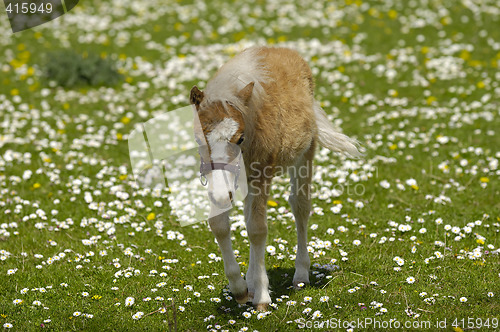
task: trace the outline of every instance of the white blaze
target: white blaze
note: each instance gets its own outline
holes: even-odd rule
[[[239,127],[239,125],[233,118],[225,118],[206,136],[211,150],[211,158],[214,163],[228,163],[230,160],[226,151],[227,145],[230,140],[235,134]],[[235,180],[235,176],[232,172],[224,170],[214,170],[208,174],[209,188],[209,194],[216,205],[221,208],[231,206],[229,194],[230,191],[234,191]]]

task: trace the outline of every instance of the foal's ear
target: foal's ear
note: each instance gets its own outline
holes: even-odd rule
[[[190,94],[190,103],[196,106],[199,106],[202,101],[204,97],[204,93],[201,90],[200,91],[196,85],[191,89]]]
[[[252,94],[254,85],[254,82],[250,82],[250,83],[246,85],[243,89],[238,92],[237,96],[246,104],[247,104]]]

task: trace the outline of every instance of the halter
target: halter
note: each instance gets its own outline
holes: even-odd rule
[[[230,172],[235,175],[235,190],[239,189],[238,188],[238,182],[240,170],[240,166],[239,159],[242,155],[238,156],[238,161],[236,165],[225,163],[213,163],[215,162],[206,163],[200,153],[201,164],[200,165],[200,181],[203,186],[207,185],[208,181],[206,177],[207,174],[214,170],[225,170]]]

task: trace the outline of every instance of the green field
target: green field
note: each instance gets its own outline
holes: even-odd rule
[[[0,327],[20,331],[43,329],[103,331],[203,331],[210,330],[253,331],[290,331],[310,327],[327,330],[384,330],[386,326],[408,330],[500,331],[500,188],[499,184],[500,132],[500,6],[496,0],[326,1],[256,1],[248,3],[233,1],[109,1],[85,0],[59,19],[13,35],[2,3],[0,6]],[[294,270],[295,226],[287,201],[287,181],[277,178],[268,212],[269,233],[266,260],[273,302],[269,312],[258,313],[249,305],[237,305],[228,288],[219,249],[205,221],[183,228],[169,206],[169,190],[154,191],[137,186],[132,175],[127,138],[135,126],[167,111],[188,105],[189,90],[196,83],[201,89],[217,68],[237,53],[251,45],[271,45],[295,48],[311,65],[316,81],[316,98],[343,132],[358,139],[366,151],[364,159],[354,160],[319,149],[316,160],[313,211],[309,224],[311,284],[298,291],[291,288]],[[46,76],[48,66],[70,73],[70,65],[80,61],[76,57],[64,64],[53,55],[69,49],[83,59],[95,57],[114,63],[122,78],[114,84],[89,85],[84,82],[62,88]],[[234,211],[233,244],[243,273],[247,271],[249,244],[241,220],[241,206]]]

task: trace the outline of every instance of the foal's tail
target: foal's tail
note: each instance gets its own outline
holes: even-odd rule
[[[361,153],[358,149],[360,145],[358,141],[336,131],[335,129],[327,117],[326,113],[320,106],[318,102],[315,102],[314,107],[315,116],[318,129],[318,133],[319,143],[323,146],[335,152],[340,152],[351,157],[359,157],[363,155]]]

